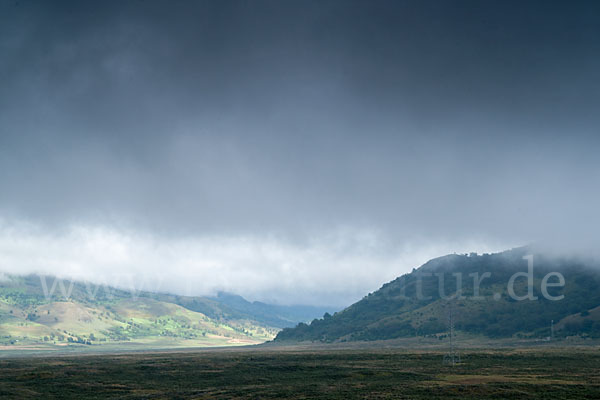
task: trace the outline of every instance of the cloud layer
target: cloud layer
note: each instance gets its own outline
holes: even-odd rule
[[[402,248],[392,247],[375,232],[369,231],[343,230],[316,237],[302,245],[274,237],[205,237],[170,239],[161,239],[145,234],[95,228],[77,227],[50,234],[30,225],[13,225],[4,223],[0,228],[0,264],[4,273],[13,274],[36,273],[136,290],[160,291],[190,295],[213,295],[222,290],[241,294],[252,300],[259,300],[283,304],[304,304],[345,306],[380,287],[382,283],[419,266],[433,256],[459,250],[478,248],[486,251],[502,249],[476,243],[438,243],[435,247],[427,244],[404,244]]]
[[[35,233],[4,231],[2,268],[30,270],[44,264],[61,271],[103,274],[105,268],[139,272],[196,271],[202,292],[221,288],[263,298],[343,302],[426,260],[409,253],[437,256],[447,252],[477,250],[543,241],[569,248],[593,248],[598,239],[600,188],[599,136],[600,68],[599,2],[556,3],[540,2],[350,2],[346,1],[162,2],[22,2],[0,4],[0,216],[8,226],[35,226]],[[79,254],[80,229],[92,243]],[[346,253],[335,249],[337,241],[354,243]],[[376,241],[367,253],[356,253],[362,242]],[[95,257],[105,239],[115,246]],[[126,259],[105,259],[114,251]]]

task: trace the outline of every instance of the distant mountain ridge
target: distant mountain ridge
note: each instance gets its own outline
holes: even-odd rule
[[[325,307],[302,305],[289,305],[291,306],[270,304],[258,301],[250,302],[245,299],[241,296],[224,292],[219,292],[216,297],[209,297],[209,298],[238,311],[252,316],[256,320],[275,327],[282,328],[295,326],[300,321],[307,322],[328,312],[332,312],[332,307]]]
[[[548,257],[529,247],[521,247],[500,253],[479,255],[474,253],[462,255],[453,254],[433,259],[414,271],[385,284],[378,290],[340,312],[279,332],[275,341],[315,341],[330,342],[368,340],[381,340],[414,336],[442,336],[447,333],[449,309],[453,308],[455,326],[457,330],[490,337],[535,337],[579,335],[600,337],[600,266],[597,261],[570,257]],[[564,285],[560,286],[557,272],[564,278]],[[531,279],[529,275],[529,254],[532,262]],[[533,282],[531,293],[527,290],[529,279]],[[537,300],[521,299],[529,295]],[[450,298],[460,292],[461,298]],[[475,284],[475,278],[481,279],[480,284]],[[545,278],[545,291],[541,288]]]

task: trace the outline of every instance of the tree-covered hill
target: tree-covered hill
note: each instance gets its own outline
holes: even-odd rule
[[[431,260],[419,268],[384,285],[378,290],[340,312],[314,320],[309,324],[300,323],[296,328],[281,330],[275,341],[325,341],[381,340],[420,335],[444,336],[448,329],[448,316],[452,314],[456,330],[493,337],[546,337],[551,335],[551,325],[554,320],[555,336],[580,335],[600,336],[600,295],[600,266],[596,261],[573,257],[548,257],[526,246],[495,254],[453,254]],[[532,263],[531,277],[527,276],[529,272],[529,262]],[[531,293],[527,291],[532,278]],[[559,274],[565,279],[562,286]]]

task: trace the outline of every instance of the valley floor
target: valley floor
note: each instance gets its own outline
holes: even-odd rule
[[[600,349],[596,346],[581,348],[558,348],[473,350],[461,352],[462,364],[454,366],[444,365],[442,361],[444,353],[436,350],[376,349],[301,349],[290,347],[269,347],[138,353],[22,357],[0,359],[0,397],[19,399],[31,397],[58,398],[240,398],[280,398],[295,399],[318,398],[336,399],[363,398],[427,399],[434,398],[478,399],[491,398],[565,399],[600,398]]]

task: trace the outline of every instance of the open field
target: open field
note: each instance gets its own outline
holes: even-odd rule
[[[473,350],[462,352],[463,363],[454,367],[441,364],[443,353],[433,350],[370,349],[300,350],[296,348],[249,348],[139,353],[23,357],[0,359],[0,398],[19,398],[41,396],[48,398],[254,398],[325,398],[334,399],[357,398],[386,398],[409,399],[442,398],[472,399],[493,398],[537,398],[541,399],[600,398],[600,351],[597,347],[560,349],[556,348],[534,349]]]

